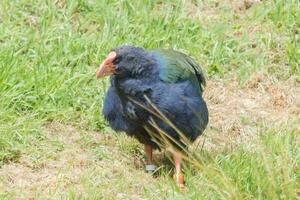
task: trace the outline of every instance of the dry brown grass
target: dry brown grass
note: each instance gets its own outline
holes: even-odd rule
[[[46,127],[46,138],[43,142],[48,143],[54,140],[60,142],[63,147],[62,151],[55,153],[55,158],[51,159],[42,159],[42,161],[35,162],[29,155],[24,154],[18,163],[12,163],[4,165],[0,170],[0,174],[3,179],[1,188],[6,192],[14,193],[16,199],[54,198],[55,199],[67,194],[68,191],[72,190],[76,191],[76,195],[81,195],[84,197],[88,192],[85,187],[90,184],[98,187],[99,197],[111,197],[117,195],[132,199],[143,199],[140,195],[142,191],[135,190],[141,185],[151,184],[154,180],[148,174],[144,174],[143,170],[136,169],[132,158],[125,157],[116,144],[117,136],[105,135],[94,132],[87,132],[79,131],[72,127],[53,122]],[[48,151],[52,148],[43,144],[39,147]],[[126,188],[126,194],[120,193],[120,187]],[[86,177],[99,179],[97,184],[96,180],[85,180]],[[123,138],[123,143],[130,142],[130,139]],[[125,185],[117,187],[120,183]],[[94,151],[99,151],[99,155]],[[116,187],[112,187],[115,183]]]
[[[217,81],[209,81],[205,93],[205,98],[209,107],[210,121],[207,133],[214,133],[210,139],[214,145],[222,148],[227,145],[231,145],[235,143],[240,143],[242,139],[247,143],[249,137],[253,137],[261,124],[265,124],[274,128],[278,128],[283,125],[291,124],[293,126],[297,126],[296,122],[300,117],[300,109],[299,105],[300,99],[300,89],[293,79],[286,82],[275,82],[268,78],[262,75],[255,75],[246,83],[245,87],[241,88],[236,81],[225,82]],[[211,142],[207,141],[208,145]]]

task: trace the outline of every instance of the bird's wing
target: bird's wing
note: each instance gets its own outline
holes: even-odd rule
[[[154,56],[156,57],[159,62],[160,66],[160,70],[159,75],[161,80],[168,83],[175,83],[184,80],[194,79],[196,77],[201,90],[202,92],[204,88],[206,84],[206,83],[203,71],[199,65],[192,58],[185,54],[172,50],[156,49],[151,51]]]

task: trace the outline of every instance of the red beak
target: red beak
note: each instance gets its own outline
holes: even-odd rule
[[[113,74],[115,69],[114,70],[113,61],[116,57],[116,52],[112,51],[113,52],[110,52],[106,58],[100,65],[96,73],[96,77],[97,79],[101,77],[109,76]]]

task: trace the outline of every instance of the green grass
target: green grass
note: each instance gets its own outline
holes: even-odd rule
[[[257,142],[252,152],[247,149],[247,144],[233,151],[225,152],[219,152],[204,159],[202,169],[198,179],[196,177],[197,182],[192,183],[195,190],[198,184],[207,187],[207,192],[195,192],[195,195],[203,196],[203,198],[209,198],[213,192],[217,199],[295,199],[297,196],[296,192],[299,187],[299,164],[299,135],[297,130],[282,130],[278,132],[270,131],[262,132],[258,135]],[[203,180],[199,184],[198,180]]]
[[[178,1],[174,0],[158,1],[144,1],[66,0],[51,1],[15,0],[1,0],[0,5],[0,168],[8,163],[18,163],[22,154],[39,158],[47,153],[47,149],[42,151],[36,149],[32,143],[39,146],[45,140],[45,126],[54,120],[71,125],[83,130],[103,132],[107,127],[100,113],[103,97],[109,82],[103,80],[95,81],[95,71],[98,65],[111,48],[124,44],[129,44],[151,48],[173,48],[190,54],[202,65],[211,80],[218,79],[229,81],[238,80],[241,89],[252,75],[260,74],[283,82],[294,78],[299,87],[300,77],[300,4],[298,0],[285,0],[264,1],[246,10],[240,9],[233,4],[214,0],[206,1]],[[279,132],[270,128],[266,134],[258,133],[257,152],[248,152],[242,144],[239,148],[228,152],[208,153],[200,170],[196,167],[187,168],[189,193],[186,198],[231,199],[292,199],[299,198],[300,179],[299,170],[299,129],[287,128]],[[166,171],[166,176],[161,177],[161,182],[142,193],[145,197],[152,198],[156,195],[162,198],[183,198],[173,189]],[[124,146],[115,144],[130,157],[140,151],[139,146],[133,143]],[[84,189],[92,194],[97,194],[97,188],[83,181]],[[77,191],[73,187],[67,195],[60,194],[72,200]],[[54,142],[48,148],[54,155],[59,145]],[[3,193],[3,197],[13,198],[13,194]],[[101,150],[96,150],[95,154],[101,154]],[[165,187],[168,192],[158,190]],[[118,186],[121,190],[127,187]]]

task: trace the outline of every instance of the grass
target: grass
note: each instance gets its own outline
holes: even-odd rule
[[[97,166],[100,158],[114,166],[113,160],[121,160],[128,164],[134,157],[142,157],[141,146],[133,140],[119,136],[113,136],[114,141],[109,140],[106,146],[117,148],[115,159],[108,158],[115,155],[109,153],[105,147],[101,148],[96,146],[90,135],[84,136],[85,132],[97,131],[100,135],[109,130],[100,113],[103,97],[108,84],[107,80],[95,81],[95,69],[110,49],[125,43],[150,48],[173,48],[190,54],[202,65],[211,81],[221,80],[225,83],[238,82],[237,90],[243,90],[252,79],[258,74],[281,85],[288,83],[292,87],[299,87],[300,76],[300,3],[296,0],[271,0],[253,4],[250,8],[245,7],[244,1],[179,1],[175,0],[157,1],[93,1],[71,0],[41,1],[25,0],[17,1],[1,0],[0,6],[0,166],[3,170],[7,165],[23,162],[21,158],[26,157],[33,163],[33,168],[59,159],[59,154],[72,147],[53,135],[47,136],[48,131],[47,126],[54,122],[72,126],[79,130],[82,141],[72,141],[77,148],[87,147],[86,155],[94,160],[83,169],[79,183],[58,185],[48,198],[83,198],[94,199],[111,197],[111,191],[120,195],[113,198],[139,198],[182,199],[184,195],[177,192],[169,179],[170,167],[163,167],[161,176],[149,188],[145,182],[142,169],[125,172],[131,179],[117,178],[109,169],[97,175],[102,169]],[[249,143],[241,142],[237,147],[198,151],[202,158],[198,166],[189,165],[185,168],[188,190],[185,199],[299,199],[300,178],[299,163],[299,121],[291,120],[282,128],[274,128],[272,123],[263,121],[254,124],[246,123],[241,125],[256,127],[254,140]],[[18,195],[18,190],[0,191],[0,197],[12,199]],[[43,199],[43,192],[36,188],[27,195]],[[209,128],[206,134],[208,138],[214,137],[213,129]],[[112,183],[102,185],[101,180],[108,180],[106,176],[112,178]],[[139,186],[130,186],[136,181],[142,181]],[[137,194],[133,193],[135,188],[142,189]],[[0,182],[5,183],[4,178],[0,178]],[[81,187],[80,193],[76,187]]]

